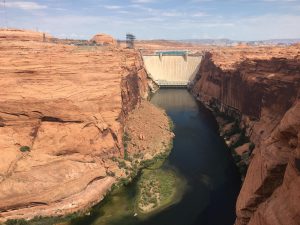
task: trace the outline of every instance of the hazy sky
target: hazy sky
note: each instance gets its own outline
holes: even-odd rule
[[[55,36],[71,38],[89,38],[96,33],[108,33],[120,39],[124,39],[126,32],[132,32],[140,39],[189,39],[212,38],[228,38],[238,40],[251,40],[281,38],[300,38],[300,0],[184,0],[125,0],[121,1],[115,0],[31,0],[25,1],[6,0],[6,14],[3,5],[4,0],[1,0],[0,11],[0,27],[5,26],[38,30],[48,32]]]

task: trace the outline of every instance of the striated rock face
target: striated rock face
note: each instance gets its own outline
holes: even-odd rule
[[[112,48],[86,48],[39,42],[34,39],[18,39],[19,31],[9,36],[6,32],[5,41],[0,41],[0,80],[1,84],[0,97],[0,221],[12,218],[32,218],[36,216],[62,215],[86,208],[100,201],[111,186],[118,178],[126,176],[124,170],[111,158],[123,156],[123,145],[122,140],[125,117],[130,111],[139,106],[141,99],[147,96],[148,90],[146,73],[137,52]]]
[[[300,223],[300,194],[299,189],[300,169],[299,165],[300,157],[299,153],[300,145],[300,103],[299,99],[300,89],[300,47],[294,46],[283,48],[250,48],[246,47],[232,48],[226,48],[206,54],[204,58],[197,78],[192,88],[192,92],[204,103],[240,120],[240,127],[244,127],[247,134],[256,147],[250,156],[251,160],[246,177],[237,202],[237,216],[236,225],[278,225],[295,225]],[[237,151],[242,151],[245,146],[241,146]]]
[[[98,43],[96,44],[107,45],[116,45],[116,43],[115,39],[111,36],[106,34],[97,34],[90,40],[93,42]]]
[[[259,224],[276,225],[284,224],[297,225],[300,221],[300,193],[299,191],[300,183],[300,102],[299,99],[292,108],[285,114],[280,123],[271,134],[270,137],[263,141],[260,148],[262,152],[254,155],[253,161],[250,166],[248,175],[247,176],[237,206],[242,210],[251,204],[260,203],[257,209],[251,217],[248,224],[253,225]],[[236,224],[243,224],[247,214],[238,211],[240,216]],[[248,194],[255,190],[256,199],[253,203],[254,198]],[[255,173],[259,173],[260,176],[255,176]],[[251,186],[252,189],[247,189]]]
[[[127,76],[122,78],[121,85],[122,89],[121,92],[123,107],[122,107],[124,115],[127,115],[139,102],[140,104],[141,99],[146,99],[148,96],[149,90],[149,83],[151,82],[147,75],[146,71],[143,66],[143,62],[141,57],[140,55],[136,55],[134,62],[135,63],[127,66],[133,66],[138,69],[133,71],[129,69],[125,69],[127,70]],[[132,53],[128,50],[129,52],[123,56],[123,60],[126,60]],[[125,68],[129,68],[131,67],[127,67]]]

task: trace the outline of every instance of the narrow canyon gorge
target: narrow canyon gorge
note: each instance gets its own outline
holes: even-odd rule
[[[59,217],[79,212],[86,213],[101,201],[113,187],[132,182],[145,165],[158,157],[167,157],[173,142],[174,136],[170,119],[165,111],[146,101],[158,87],[148,75],[145,68],[141,51],[120,47],[112,37],[100,33],[90,40],[80,44],[54,38],[47,34],[22,30],[2,29],[0,33],[0,80],[1,84],[0,117],[0,223],[13,219],[24,219],[28,220],[38,217]],[[225,47],[187,46],[195,53],[201,53],[202,59],[194,80],[188,84],[188,89],[198,102],[212,111],[219,126],[219,130],[240,171],[243,182],[236,204],[236,216],[235,225],[300,225],[300,45],[253,47],[247,46]],[[180,45],[174,47],[170,42],[168,48],[183,49]],[[207,187],[210,179],[204,176],[200,179],[206,179]],[[148,42],[148,51],[154,51],[151,46]],[[181,93],[186,99],[191,98],[185,93]],[[163,96],[172,97],[173,92]],[[194,109],[194,105],[185,107]],[[147,44],[143,43],[143,47],[147,48]]]

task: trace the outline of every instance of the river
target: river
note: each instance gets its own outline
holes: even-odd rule
[[[175,125],[175,137],[173,150],[164,164],[164,169],[168,168],[173,170],[181,176],[186,184],[180,199],[175,203],[167,208],[149,217],[142,219],[134,216],[134,211],[133,206],[136,193],[136,181],[116,193],[110,195],[98,206],[93,210],[91,215],[73,221],[72,224],[77,225],[233,225],[235,218],[235,204],[241,183],[239,175],[230,152],[225,145],[223,140],[218,134],[217,124],[211,112],[195,100],[193,96],[185,89],[160,89],[151,99],[152,103],[166,110],[167,114],[173,121]]]

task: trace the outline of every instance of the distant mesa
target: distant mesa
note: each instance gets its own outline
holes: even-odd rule
[[[46,33],[34,31],[17,29],[0,29],[0,42],[1,40],[10,41],[47,41],[51,39],[53,37]]]
[[[116,41],[111,35],[105,34],[97,34],[89,41],[96,43],[96,44],[105,45],[116,45],[117,42]]]

